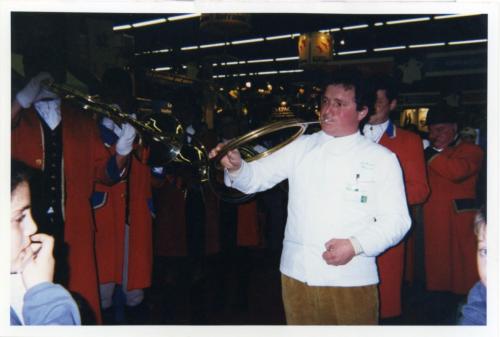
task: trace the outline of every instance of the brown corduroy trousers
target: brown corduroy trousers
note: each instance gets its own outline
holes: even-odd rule
[[[352,287],[309,286],[302,282],[298,281],[281,273],[282,297],[288,326],[289,325],[374,325],[378,324],[378,298],[377,285]]]

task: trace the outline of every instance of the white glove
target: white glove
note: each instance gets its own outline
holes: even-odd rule
[[[119,137],[115,148],[117,153],[124,156],[128,155],[132,150],[136,132],[135,128],[130,125],[131,124],[125,123],[121,125],[121,133],[118,135]]]
[[[101,124],[108,129],[114,132],[115,134],[115,135],[119,137],[122,131],[120,126],[115,123],[114,121],[107,117],[104,117],[102,120]]]
[[[30,80],[28,84],[20,91],[16,95],[16,99],[23,108],[30,108],[31,104],[45,98],[57,98],[57,95],[51,92],[46,89],[41,87],[41,82],[45,80],[49,80],[53,81],[52,77],[49,73],[45,72],[41,72]]]

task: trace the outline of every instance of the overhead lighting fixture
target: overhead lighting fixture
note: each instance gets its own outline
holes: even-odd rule
[[[265,40],[270,40],[285,39],[292,38],[292,34],[286,34],[284,35],[279,35],[275,36],[265,37]]]
[[[383,22],[377,22],[373,24],[375,25],[373,26],[378,26],[376,27],[381,26],[385,25],[384,24]]]
[[[366,28],[369,26],[366,24],[360,24],[362,25],[358,25],[348,26],[342,27],[343,30],[350,30]]]
[[[123,30],[130,29],[133,27],[129,24],[125,24],[125,25],[114,26],[113,29],[114,31]]]
[[[442,19],[447,19],[458,18],[472,16],[477,16],[482,14],[473,13],[475,14],[456,14],[446,15],[434,16],[433,18],[437,20]]]
[[[412,48],[419,48],[432,47],[443,46],[446,44],[443,42],[437,42],[439,43],[434,43],[420,44],[410,45],[407,47]]]
[[[297,60],[300,58],[297,56],[293,56],[289,57],[285,57],[275,58],[275,61],[288,61]]]
[[[162,50],[156,50],[151,52],[155,54],[158,53],[165,53],[172,52],[172,49],[160,49]]]
[[[263,72],[258,72],[255,74],[260,75],[267,75],[276,74],[279,72],[277,71],[261,71]]]
[[[169,17],[166,19],[169,21],[177,21],[182,20],[189,19],[197,17],[200,17],[201,15],[200,13],[194,14],[188,14],[175,16]]]
[[[232,45],[236,45],[249,43],[253,43],[260,42],[264,41],[264,38],[254,38],[250,39],[246,39],[244,40],[232,41],[231,43]]]
[[[365,53],[368,51],[365,49],[361,50],[356,50],[350,51],[338,52],[337,55],[343,55],[358,54]]]
[[[374,48],[373,51],[377,52],[384,51],[397,50],[406,49],[406,46],[392,46],[390,47],[386,47]]]
[[[248,64],[259,63],[272,62],[275,60],[271,59],[257,59],[253,60],[248,60],[247,62]]]
[[[281,70],[278,72],[282,74],[285,73],[297,73],[305,71],[302,69],[295,69],[293,70]]]
[[[154,68],[153,71],[167,71],[173,69],[170,67],[156,67],[158,68]]]
[[[430,21],[430,17],[421,17],[419,18],[403,19],[399,20],[387,21],[386,24],[388,25],[392,25],[410,23],[426,21]]]
[[[472,40],[454,41],[448,42],[448,45],[459,45],[468,44],[483,43],[487,42],[487,39],[475,39],[477,40]]]
[[[203,48],[209,48],[225,46],[227,44],[224,42],[220,42],[222,43],[216,43],[201,45],[198,47]]]
[[[340,28],[332,28],[328,31],[333,32],[339,31],[342,29]]]
[[[185,51],[198,49],[200,47],[198,46],[189,46],[187,47],[181,47],[180,50]]]
[[[159,24],[167,22],[168,21],[164,18],[160,18],[158,19],[157,19],[145,21],[134,23],[131,25],[135,28],[147,26]]]

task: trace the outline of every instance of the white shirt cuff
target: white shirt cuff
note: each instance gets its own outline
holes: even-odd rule
[[[359,242],[355,237],[350,237],[349,239],[354,249],[355,253],[355,255],[358,255],[364,252],[363,248]]]

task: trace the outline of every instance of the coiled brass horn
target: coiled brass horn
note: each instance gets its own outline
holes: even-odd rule
[[[150,162],[153,165],[164,165],[178,157],[181,151],[183,145],[184,135],[184,130],[181,124],[174,116],[161,113],[154,113],[147,115],[142,119],[136,119],[112,105],[107,104],[100,101],[99,96],[93,96],[87,95],[73,88],[63,84],[55,83],[51,81],[43,81],[42,86],[61,97],[79,105],[82,108],[111,119],[116,123],[128,123],[133,126],[150,147],[152,155]]]
[[[318,121],[305,122],[299,119],[290,119],[290,120],[274,122],[249,132],[230,141],[221,149],[215,157],[209,159],[203,147],[203,164],[199,167],[202,168],[198,171],[203,173],[204,181],[209,182],[212,189],[222,200],[232,203],[240,203],[245,202],[254,197],[255,194],[246,195],[232,188],[225,186],[222,179],[220,160],[231,150],[238,149],[243,159],[248,162],[263,158],[277,151],[293,141],[306,132],[309,125],[322,123]],[[292,135],[286,134],[285,138],[272,146],[260,152],[255,149],[255,145],[261,145],[266,142],[264,138],[267,136],[275,136],[282,130],[287,131],[292,131]]]

